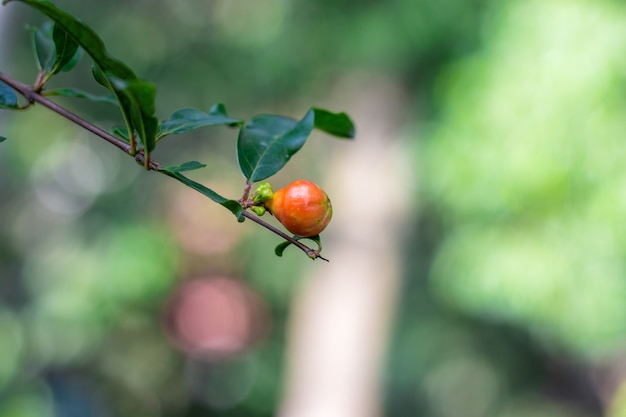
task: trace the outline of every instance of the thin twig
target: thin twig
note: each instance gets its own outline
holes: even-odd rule
[[[18,92],[30,103],[38,103],[44,106],[97,136],[105,140],[131,156],[131,145],[117,137],[96,126],[77,115],[51,101],[34,90],[29,86],[13,79],[0,71],[0,80],[8,85]],[[308,255],[311,259],[315,259],[319,258],[323,260],[329,261],[319,254],[319,250],[315,250],[305,245],[273,226],[250,213],[244,210],[242,215],[286,240],[300,249]],[[145,157],[143,152],[139,149],[134,156],[135,160],[140,164],[145,164]],[[161,169],[161,164],[151,159],[147,169],[157,171]],[[249,192],[251,184],[247,183],[244,198]]]
[[[328,262],[328,259],[321,256],[318,250],[315,250],[307,246],[266,222],[249,212],[244,210],[242,215],[247,218],[271,231],[279,236],[293,244],[303,251],[312,259],[318,258]]]
[[[240,200],[239,200],[242,205],[244,209],[248,207],[249,202],[248,201],[249,195],[251,188],[252,184],[247,180],[244,189],[243,194]]]

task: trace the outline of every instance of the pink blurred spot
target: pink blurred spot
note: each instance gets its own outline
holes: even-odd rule
[[[250,288],[235,280],[221,277],[197,279],[184,282],[176,291],[166,310],[165,323],[174,345],[179,349],[193,356],[211,360],[223,359],[244,351],[264,334],[268,326],[267,312],[262,301]]]

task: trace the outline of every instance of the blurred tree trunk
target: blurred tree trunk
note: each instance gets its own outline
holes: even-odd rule
[[[324,238],[324,254],[331,259],[330,263],[316,262],[313,272],[294,301],[289,333],[289,359],[285,394],[280,415],[287,417],[371,417],[381,414],[381,390],[386,348],[400,280],[401,229],[406,228],[406,208],[415,174],[408,169],[406,144],[399,140],[395,122],[403,107],[399,88],[388,80],[367,77],[352,81],[342,87],[341,96],[350,99],[343,106],[356,119],[357,139],[349,145],[339,145],[326,184],[334,206],[334,219]]]

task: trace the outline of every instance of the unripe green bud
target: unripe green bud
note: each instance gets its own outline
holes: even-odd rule
[[[266,212],[266,210],[264,206],[251,206],[250,209],[259,216],[263,216]]]
[[[261,204],[269,200],[273,197],[273,190],[271,185],[267,182],[261,182],[257,187],[252,197],[253,204],[258,205],[256,204]]]

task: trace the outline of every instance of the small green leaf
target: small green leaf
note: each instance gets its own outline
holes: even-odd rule
[[[96,95],[83,91],[79,89],[71,88],[61,88],[59,89],[49,90],[45,90],[42,95],[49,96],[58,96],[74,98],[83,98],[95,102],[102,102],[112,104],[116,106],[119,104],[113,94],[100,95]]]
[[[279,171],[304,144],[314,127],[314,111],[309,111],[301,121],[297,122],[293,119],[282,116],[263,115],[255,117],[240,130],[237,146],[237,155],[240,168],[242,173],[250,182],[256,182],[267,178]]]
[[[285,241],[278,244],[275,248],[275,254],[280,257],[282,257],[285,250],[288,247],[293,243],[289,241]],[[314,236],[305,238],[293,236],[295,240],[298,241],[302,239],[308,239],[313,241],[317,244],[318,248],[318,251],[321,250],[321,240],[319,235]]]
[[[173,113],[167,121],[163,122],[160,126],[160,130],[157,136],[159,139],[172,134],[179,134],[183,133],[207,126],[241,124],[241,120],[228,117],[223,106],[217,108],[214,106],[208,114],[195,109],[189,108],[179,110]]]
[[[74,55],[67,64],[62,67],[61,70],[63,72],[68,72],[75,68],[78,64],[84,53],[83,49],[79,47]]]
[[[51,70],[53,64],[55,52],[55,45],[52,37],[53,29],[53,22],[48,21],[39,27],[32,29],[32,40],[39,70],[47,72]]]
[[[206,164],[203,164],[197,161],[189,161],[184,163],[177,166],[170,166],[162,167],[161,169],[165,171],[174,172],[182,172],[200,169],[206,167]]]
[[[226,117],[227,117],[227,112],[224,104],[222,103],[217,103],[213,105],[209,111],[209,115],[210,114],[214,116],[220,115]]]
[[[355,128],[353,123],[346,113],[333,113],[325,109],[313,108],[313,111],[315,116],[314,127],[327,133],[342,138],[354,138],[355,134]]]
[[[156,87],[152,83],[136,79],[134,80],[124,80],[110,75],[107,77],[111,82],[115,93],[122,108],[127,124],[130,123],[130,127],[138,134],[144,145],[144,150],[147,158],[156,145],[155,139],[158,126],[158,119],[154,116],[155,110],[155,103]]]
[[[75,66],[78,61],[75,57],[79,54],[79,45],[59,24],[55,24],[53,30],[53,38],[55,49],[54,63],[50,72],[53,74],[63,71],[69,71]]]
[[[292,244],[290,241],[283,241],[282,243],[278,244],[275,248],[275,254],[280,257],[284,256],[283,255],[284,250]]]
[[[119,137],[125,141],[129,143],[130,142],[130,138],[129,133],[127,128],[123,126],[113,126],[111,129],[111,133]]]
[[[244,124],[244,121],[240,119],[233,119],[228,116],[226,109],[223,103],[217,103],[212,106],[209,111],[209,115],[214,117],[218,117],[218,116],[230,119],[234,121],[228,124],[231,127],[239,126]]]
[[[97,65],[93,65],[91,68],[92,75],[96,82],[106,88],[110,90],[112,90],[112,88],[111,84],[102,71]]]
[[[7,138],[3,136],[0,136],[0,143],[5,141]]]
[[[178,172],[169,170],[162,168],[158,171],[171,177],[206,196],[213,201],[221,205],[231,211],[237,218],[240,222],[244,220],[242,213],[243,211],[241,204],[234,200],[230,200],[223,197],[207,187],[188,178]]]
[[[14,90],[10,86],[5,83],[0,81],[0,108],[14,109],[18,107],[18,98]]]

